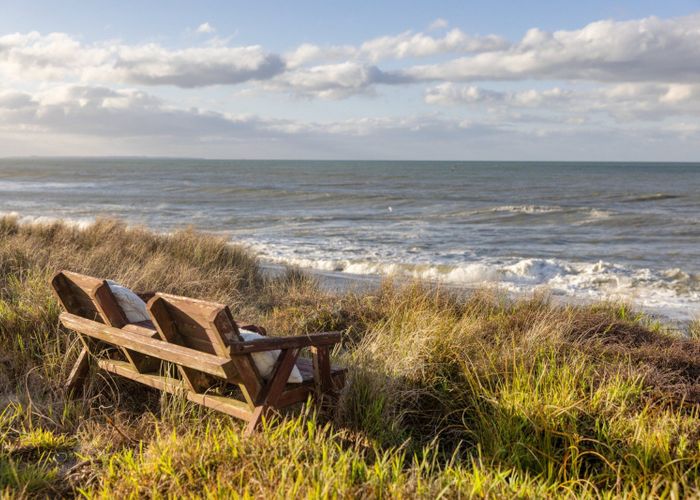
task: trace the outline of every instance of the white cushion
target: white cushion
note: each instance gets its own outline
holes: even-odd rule
[[[257,352],[251,353],[255,364],[260,374],[264,378],[269,379],[272,374],[272,371],[277,360],[281,353],[281,350],[272,350],[268,351]],[[240,334],[244,341],[266,338],[266,337],[254,332],[246,330],[240,330]],[[289,383],[301,383],[303,380],[300,372],[296,364],[293,367],[288,380]]]
[[[147,311],[146,304],[141,298],[128,288],[118,284],[111,280],[106,280],[118,304],[124,312],[127,319],[131,323],[151,320]]]

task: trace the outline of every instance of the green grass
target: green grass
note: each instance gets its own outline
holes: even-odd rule
[[[540,294],[514,301],[497,290],[480,290],[465,297],[424,283],[397,285],[387,281],[376,292],[332,294],[323,292],[311,278],[295,269],[276,279],[264,277],[253,255],[220,239],[186,230],[165,236],[105,219],[83,230],[64,225],[24,226],[9,218],[0,219],[0,497],[56,497],[123,498],[201,496],[287,498],[292,497],[379,497],[383,498],[446,497],[675,497],[700,495],[700,344],[697,321],[682,333],[623,304],[603,303],[588,306],[556,305]],[[80,347],[75,336],[58,325],[59,308],[47,284],[52,273],[63,268],[118,280],[138,290],[158,290],[224,302],[244,321],[265,325],[274,336],[328,330],[344,330],[344,341],[334,354],[335,361],[349,366],[349,380],[336,406],[319,408],[309,405],[275,417],[254,437],[243,438],[241,422],[125,380],[92,371],[81,399],[67,399],[62,386]]]

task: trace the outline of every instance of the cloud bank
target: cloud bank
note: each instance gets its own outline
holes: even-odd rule
[[[353,44],[328,45],[304,43],[280,52],[266,49],[265,44],[237,45],[216,36],[216,28],[206,21],[190,32],[196,35],[182,48],[158,43],[126,43],[120,40],[86,41],[68,33],[12,33],[0,35],[0,130],[7,138],[18,133],[133,140],[150,137],[165,150],[174,138],[196,151],[199,144],[217,144],[222,151],[234,141],[266,141],[281,151],[299,151],[300,145],[317,147],[333,156],[360,146],[381,156],[380,137],[388,147],[426,151],[442,147],[447,155],[466,156],[488,145],[498,150],[498,143],[531,145],[555,136],[564,144],[589,144],[592,139],[609,143],[631,141],[635,144],[662,143],[691,156],[700,153],[700,146],[693,146],[700,132],[700,13],[668,20],[654,17],[627,21],[601,20],[574,30],[546,31],[532,27],[519,40],[511,41],[497,34],[469,34],[439,18],[428,25],[425,32],[411,30],[375,37]],[[280,102],[287,111],[284,118],[273,113],[242,113],[235,108],[248,96]],[[311,119],[304,106],[316,100],[325,104]],[[208,105],[183,103],[209,99]],[[351,99],[352,113],[341,102]],[[304,118],[293,118],[295,107]]]

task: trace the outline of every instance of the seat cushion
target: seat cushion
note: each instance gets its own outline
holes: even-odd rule
[[[118,304],[123,311],[127,319],[131,323],[136,323],[144,321],[150,321],[150,317],[147,311],[146,304],[138,295],[128,288],[111,280],[107,280],[108,285]]]
[[[275,364],[281,353],[279,349],[274,349],[274,350],[251,353],[254,362],[260,374],[263,378],[268,379],[272,376],[272,372],[274,368]],[[295,365],[292,369],[287,383],[302,383],[303,379],[298,367]],[[241,329],[240,334],[244,341],[266,338],[258,333]]]

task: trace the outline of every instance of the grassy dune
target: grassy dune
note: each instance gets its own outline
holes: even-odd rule
[[[564,496],[615,497],[700,495],[700,355],[699,324],[689,326],[689,339],[619,303],[584,306],[552,305],[544,295],[513,301],[495,291],[483,290],[464,298],[425,284],[394,285],[387,281],[376,293],[328,295],[310,278],[295,270],[275,279],[263,277],[252,255],[219,239],[187,230],[165,237],[105,219],[83,230],[64,225],[22,226],[7,218],[0,220],[0,497],[50,496],[125,497],[235,494],[271,498],[309,497]],[[59,307],[49,290],[48,277],[61,268],[112,278],[139,290],[157,290],[226,302],[240,319],[265,325],[273,335],[343,329],[346,338],[333,357],[350,368],[348,384],[337,406],[321,409],[310,407],[280,417],[252,438],[243,438],[238,421],[119,378],[92,372],[82,399],[67,400],[62,385],[80,348],[75,337],[58,326]]]

